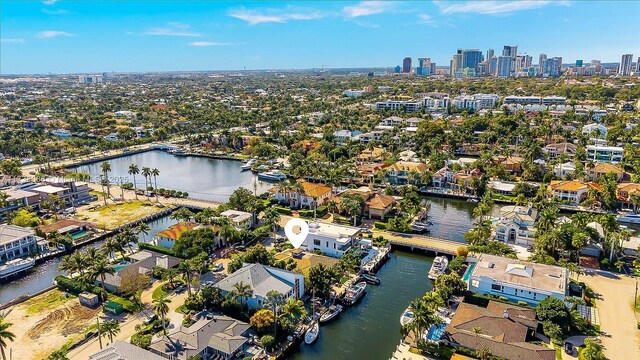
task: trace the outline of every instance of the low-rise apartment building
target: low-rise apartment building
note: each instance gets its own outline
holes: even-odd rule
[[[346,252],[355,246],[360,241],[357,237],[361,230],[360,228],[316,221],[309,223],[309,233],[301,247],[311,252],[318,250],[328,256],[339,258]]]

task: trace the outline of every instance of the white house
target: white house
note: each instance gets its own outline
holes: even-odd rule
[[[250,309],[259,308],[265,305],[268,293],[273,290],[282,294],[285,300],[291,298],[299,299],[304,296],[304,275],[299,273],[292,272],[256,263],[257,264],[248,264],[214,285],[224,294],[230,293],[234,291],[234,286],[241,282],[251,287],[252,295],[247,299],[239,299],[246,302]]]
[[[346,142],[348,140],[355,141],[359,140],[359,136],[361,135],[361,132],[357,130],[353,131],[347,130],[339,130],[334,132],[334,136],[337,142],[341,144]]]
[[[241,229],[245,229],[247,230],[253,227],[254,223],[253,222],[253,215],[248,212],[239,211],[235,210],[226,210],[220,214],[220,215],[228,218],[236,228]]]
[[[566,176],[574,173],[576,169],[576,167],[574,163],[570,161],[564,163],[555,165],[554,168],[553,172],[557,178],[565,178]]]
[[[495,236],[496,240],[508,243],[532,247],[535,235],[535,230],[534,226],[537,216],[537,210],[529,206],[505,206],[500,209],[499,219],[495,226]]]
[[[617,163],[621,162],[624,156],[624,149],[621,147],[599,146],[597,145],[589,145],[586,147],[587,153],[587,160],[592,160],[598,162],[606,162]]]
[[[582,134],[583,134],[603,139],[606,138],[607,133],[608,129],[603,124],[593,123],[592,124],[588,124],[582,127]]]
[[[324,254],[328,256],[339,258],[346,252],[360,241],[356,236],[361,232],[360,228],[329,223],[321,222],[309,222],[309,233],[302,246],[302,247],[311,252],[315,250],[319,250]]]
[[[70,131],[65,129],[57,129],[51,134],[56,137],[67,138],[72,137],[72,135]]]
[[[108,141],[118,141],[119,139],[118,135],[116,133],[112,133],[104,137],[104,139]]]
[[[363,96],[366,92],[365,90],[361,90],[349,89],[344,91],[343,92],[343,96],[347,97],[356,98]]]
[[[485,254],[481,254],[476,258],[467,259],[472,262],[463,278],[467,279],[469,290],[479,294],[501,296],[513,301],[523,301],[534,306],[547,297],[554,297],[564,300],[568,293],[569,273],[567,269],[562,267],[528,262],[514,259]]]
[[[37,250],[37,242],[40,238],[35,235],[34,230],[14,225],[9,225],[5,224],[0,226],[0,263],[9,260],[26,256]]]

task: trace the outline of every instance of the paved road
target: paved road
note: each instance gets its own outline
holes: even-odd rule
[[[595,301],[599,314],[601,330],[604,334],[601,338],[608,359],[640,359],[640,332],[637,328],[636,316],[633,308],[636,283],[636,279],[625,275],[618,275],[603,271],[587,270],[587,274],[580,276],[579,280],[584,282],[593,289],[598,296]]]

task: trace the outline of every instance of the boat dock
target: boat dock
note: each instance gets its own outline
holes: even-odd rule
[[[381,236],[387,240],[391,246],[407,248],[413,251],[417,249],[437,254],[455,255],[458,248],[467,244],[450,240],[427,236],[395,233],[379,231],[374,230],[373,235],[375,236]]]

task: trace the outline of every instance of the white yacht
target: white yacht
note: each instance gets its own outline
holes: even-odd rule
[[[287,177],[284,173],[277,171],[268,171],[260,173],[257,176],[259,180],[265,181],[278,182],[285,180]]]
[[[16,259],[10,260],[0,265],[0,279],[8,277],[30,269],[35,265],[35,259],[31,258],[26,258],[22,259]]]
[[[253,158],[249,160],[245,163],[245,164],[241,166],[242,171],[250,170],[255,163],[257,162],[257,159]]]
[[[443,256],[439,256],[435,258],[430,270],[428,274],[428,278],[432,280],[434,280],[439,276],[445,273],[448,267],[448,261],[447,257]]]
[[[413,321],[414,315],[413,311],[411,307],[408,307],[402,314],[400,320],[400,324],[403,326]]]

